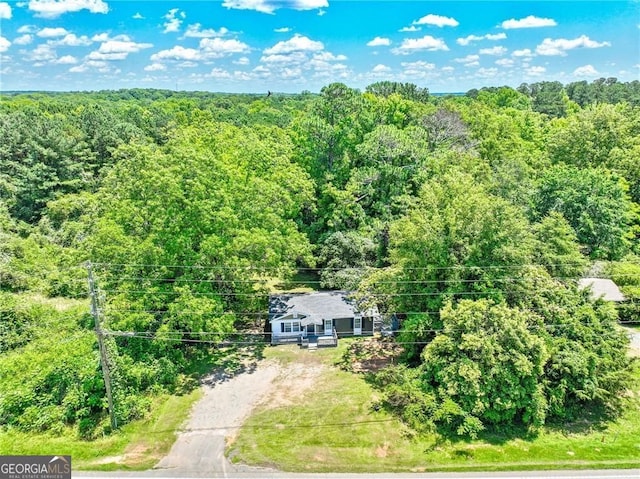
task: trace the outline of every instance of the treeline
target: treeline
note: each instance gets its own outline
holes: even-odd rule
[[[620,82],[614,77],[606,78],[600,78],[590,83],[583,81],[573,82],[565,85],[557,81],[546,81],[529,84],[523,83],[516,90],[531,99],[534,111],[547,114],[554,117],[566,116],[574,103],[583,108],[590,104],[601,103],[617,104],[625,102],[632,106],[640,106],[640,81],[636,80],[629,82]],[[500,88],[492,87],[485,87],[480,90],[474,89],[468,91],[466,95],[475,98],[480,91],[496,92]]]
[[[92,262],[114,376],[115,411],[120,424],[145,414],[154,393],[180,390],[217,344],[240,343],[240,333],[263,322],[269,285],[291,278],[299,267],[318,268],[322,287],[357,290],[360,300],[402,320],[406,365],[378,377],[387,404],[415,428],[439,428],[472,435],[485,428],[512,422],[540,428],[548,419],[568,419],[587,406],[615,413],[629,378],[625,337],[616,330],[617,310],[578,290],[575,281],[596,261],[606,261],[609,274],[621,278],[629,297],[638,297],[638,203],[640,199],[640,114],[635,100],[593,96],[581,103],[570,97],[570,85],[560,88],[561,114],[541,107],[548,82],[519,88],[490,88],[460,96],[435,97],[416,85],[380,81],[362,92],[334,82],[317,95],[234,95],[146,90],[82,93],[10,95],[0,103],[0,346],[0,424],[24,430],[76,431],[88,439],[109,429],[92,319],[69,300],[86,297],[86,261]],[[64,337],[75,330],[85,343],[77,349],[72,342],[38,358],[43,341]],[[16,358],[24,354],[35,367],[17,389]],[[604,81],[609,92],[619,85],[631,96],[638,85]],[[58,309],[46,298],[64,298]],[[624,311],[625,319],[637,314],[632,306]]]

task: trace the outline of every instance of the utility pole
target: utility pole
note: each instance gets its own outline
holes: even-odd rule
[[[111,389],[110,374],[107,352],[104,342],[104,334],[101,328],[100,313],[98,302],[97,292],[93,275],[92,266],[91,262],[87,262],[86,265],[88,273],[88,280],[91,305],[91,312],[95,321],[95,329],[98,341],[101,360],[101,364],[107,397],[111,424],[113,430],[117,429],[117,423]]]

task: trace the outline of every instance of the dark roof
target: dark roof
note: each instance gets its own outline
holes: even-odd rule
[[[349,298],[349,293],[342,291],[330,291],[328,292],[319,292],[300,294],[281,294],[271,296],[269,300],[269,312],[270,320],[274,320],[297,313],[300,316],[305,318],[305,323],[314,323],[321,324],[323,319],[347,318],[353,317],[358,310],[354,301]]]

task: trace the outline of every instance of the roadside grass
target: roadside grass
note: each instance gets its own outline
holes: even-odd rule
[[[623,414],[618,420],[604,424],[590,423],[588,419],[572,424],[546,428],[535,437],[529,437],[523,432],[488,433],[476,440],[452,440],[433,434],[417,436],[395,417],[375,406],[380,394],[365,381],[364,376],[343,371],[335,367],[350,340],[341,340],[339,347],[323,349],[313,352],[301,350],[295,346],[279,346],[265,349],[265,357],[283,362],[323,363],[330,366],[296,406],[273,409],[266,404],[249,418],[228,450],[231,461],[298,472],[365,472],[420,471],[614,468],[640,467],[640,368],[636,361],[635,373],[636,384]]]
[[[187,420],[192,404],[202,396],[201,388],[181,396],[164,395],[156,398],[151,413],[147,418],[124,425],[117,433],[91,441],[79,439],[74,429],[69,429],[59,436],[44,434],[27,433],[11,430],[0,432],[0,454],[21,455],[72,455],[73,470],[144,470],[153,467],[170,449],[182,424]]]

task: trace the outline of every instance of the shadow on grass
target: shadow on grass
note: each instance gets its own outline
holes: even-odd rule
[[[227,381],[240,374],[250,374],[255,371],[259,363],[264,357],[264,349],[267,345],[263,342],[252,345],[236,346],[232,346],[224,351],[222,356],[212,366],[214,367],[207,374],[201,377],[200,382],[205,385],[212,386]]]
[[[200,354],[200,356],[191,360],[186,375],[191,378],[190,387],[183,388],[182,392],[187,393],[202,384],[212,386],[226,381],[240,374],[253,373],[256,369],[259,362],[264,359],[264,350],[267,344],[257,341],[253,344],[232,345],[212,348]]]

